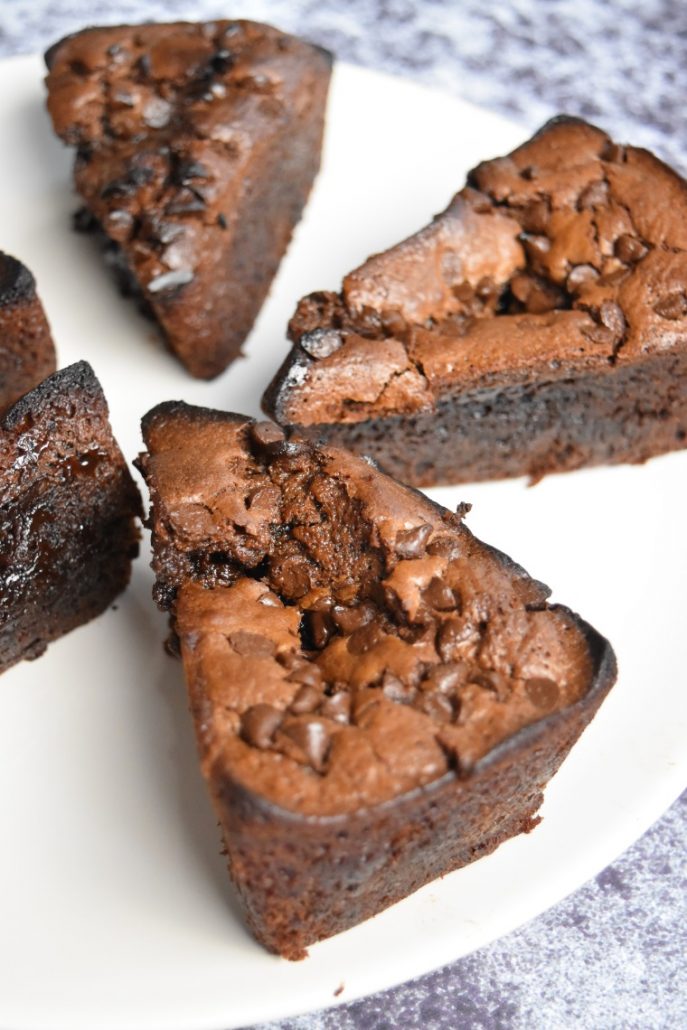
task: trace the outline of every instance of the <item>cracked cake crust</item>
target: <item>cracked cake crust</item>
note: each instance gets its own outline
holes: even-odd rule
[[[175,645],[183,659],[201,759],[226,840],[230,867],[254,933],[268,948],[295,959],[307,945],[364,919],[432,878],[490,851],[508,836],[533,827],[542,789],[595,711],[616,675],[613,654],[607,642],[567,608],[546,603],[549,591],[502,554],[476,540],[462,522],[467,505],[453,515],[346,452],[287,440],[275,425],[171,402],[154,409],[142,421],[146,447],[139,463],[150,489],[156,599],[171,614]]]
[[[314,439],[335,442],[376,458],[387,471],[416,486],[527,474],[535,480],[548,473],[604,462],[643,461],[655,454],[685,446],[687,430],[687,218],[687,189],[682,179],[647,151],[616,145],[604,132],[578,119],[557,118],[507,157],[485,162],[469,173],[468,184],[441,215],[416,235],[368,261],[345,278],[341,293],[314,293],[301,301],[288,329],[294,346],[266,393],[263,407],[280,422]]]
[[[260,309],[306,201],[319,166],[325,108],[332,58],[326,51],[265,25],[241,20],[90,28],[61,40],[46,52],[48,107],[57,135],[76,148],[75,183],[87,206],[76,227],[96,230],[106,242],[106,258],[113,267],[124,292],[138,296],[144,309],[158,321],[167,344],[194,377],[213,378],[235,359]]]

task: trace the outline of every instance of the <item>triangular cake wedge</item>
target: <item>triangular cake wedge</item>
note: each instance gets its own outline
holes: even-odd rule
[[[40,300],[37,294],[35,280],[28,268],[15,258],[0,251],[0,410],[4,409],[56,370],[56,357],[51,332]]]
[[[332,58],[326,51],[265,25],[245,20],[90,28],[63,39],[46,53],[48,106],[57,135],[77,148],[74,179],[89,216],[79,224],[101,229],[107,241],[107,257],[117,271],[124,291],[136,293],[158,322],[168,345],[193,376],[212,379],[237,357],[261,307],[305,203],[319,167],[325,108]]]
[[[139,461],[150,491],[156,599],[171,615],[174,638],[183,660],[202,766],[223,831],[231,873],[253,933],[266,947],[291,959],[302,957],[307,946],[364,920],[431,880],[494,849],[501,841],[535,826],[544,786],[590,719],[615,678],[614,652],[600,635],[567,608],[547,603],[548,590],[502,554],[477,540],[456,516],[342,450],[286,441],[274,424],[170,402],[153,409],[142,421],[146,452]]]
[[[294,425],[311,439],[336,443],[375,457],[388,472],[411,484],[425,485],[527,475],[536,480],[546,474],[602,463],[641,462],[654,455],[684,447],[687,439],[687,185],[675,172],[645,150],[615,145],[606,133],[578,119],[557,118],[510,155],[478,165],[447,209],[416,235],[372,258],[345,278],[341,293],[314,293],[301,301],[289,327],[293,348],[265,396],[265,411],[284,425]]]
[[[139,552],[136,519],[142,514],[139,494],[112,432],[103,390],[88,363],[80,362],[54,373],[0,416],[0,673],[19,660],[39,657],[49,643],[104,611],[129,582],[132,558]]]

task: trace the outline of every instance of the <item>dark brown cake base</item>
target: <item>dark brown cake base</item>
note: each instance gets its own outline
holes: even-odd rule
[[[0,411],[5,408],[52,373],[56,366],[55,351],[49,327],[40,301],[37,295],[35,281],[29,270],[15,258],[0,252]]]
[[[38,658],[52,641],[103,612],[128,583],[132,560],[138,552],[137,518],[141,513],[140,497],[109,426],[107,405],[99,383],[88,364],[82,361],[52,375],[10,408],[0,420],[0,672],[21,660]]]
[[[455,516],[343,450],[287,440],[277,426],[236,415],[173,403],[158,405],[142,422],[147,451],[139,461],[150,490],[156,601],[169,615],[184,667],[202,767],[223,832],[230,870],[255,936],[268,948],[291,959],[302,958],[308,945],[365,920],[434,878],[486,854],[506,838],[534,827],[543,787],[594,714],[616,675],[610,645],[572,611],[547,602],[548,590],[501,553],[475,539],[463,523],[464,505]]]

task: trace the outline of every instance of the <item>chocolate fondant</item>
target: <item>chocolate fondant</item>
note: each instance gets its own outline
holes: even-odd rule
[[[331,68],[331,54],[270,27],[250,21],[219,21],[204,23],[154,24],[85,29],[56,43],[46,54],[49,109],[57,135],[77,148],[74,182],[88,209],[78,226],[96,228],[106,237],[108,261],[113,264],[125,291],[136,293],[159,324],[169,346],[193,376],[214,378],[236,357],[260,309],[303,208],[319,166],[325,106]]]
[[[174,643],[183,659],[201,761],[223,831],[231,872],[253,932],[266,947],[291,959],[302,957],[308,945],[369,917],[429,881],[494,849],[501,841],[535,826],[543,788],[595,711],[616,676],[611,645],[568,609],[547,603],[548,590],[505,556],[475,539],[462,522],[467,504],[454,515],[385,476],[366,461],[336,448],[286,440],[276,425],[174,402],[155,407],[142,421],[146,450],[139,462],[150,490],[156,600],[171,613]]]
[[[19,660],[39,657],[50,642],[101,613],[128,584],[132,559],[139,549],[135,518],[141,514],[140,497],[109,426],[107,405],[100,385],[88,363],[79,362],[50,376],[0,416],[0,673]]]
[[[54,371],[56,366],[55,351],[48,323],[40,300],[37,294],[35,280],[29,269],[15,258],[0,251],[0,410],[4,409]]]
[[[603,131],[575,118],[556,118],[510,155],[479,165],[445,211],[415,236],[372,258],[345,278],[341,294],[315,293],[302,300],[289,327],[294,346],[265,396],[265,410],[284,425],[295,425],[309,438],[334,442],[375,457],[386,470],[410,483],[423,485],[524,475],[533,477],[599,463],[641,462],[656,454],[684,447],[687,436],[687,187],[683,179],[647,151],[614,143]]]

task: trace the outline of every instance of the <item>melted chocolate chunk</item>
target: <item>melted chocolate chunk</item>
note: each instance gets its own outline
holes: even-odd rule
[[[241,734],[246,743],[261,749],[266,749],[271,746],[274,735],[283,720],[283,712],[268,704],[257,704],[246,710],[241,717]]]
[[[423,524],[412,529],[403,531],[397,535],[395,545],[396,554],[401,558],[407,559],[421,557],[425,550],[427,542],[432,533],[432,526],[428,524]]]

